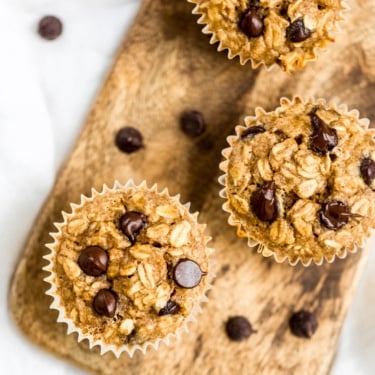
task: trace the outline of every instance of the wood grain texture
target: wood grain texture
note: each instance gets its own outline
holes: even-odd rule
[[[362,116],[374,120],[375,58],[374,1],[368,0],[350,2],[352,9],[337,41],[315,62],[291,76],[276,69],[270,72],[240,66],[238,61],[228,61],[224,53],[217,53],[215,47],[209,45],[207,36],[202,35],[195,16],[191,15],[192,6],[183,1],[167,0],[145,0],[138,16],[119,52],[113,67],[78,139],[69,157],[59,172],[55,185],[34,223],[13,279],[9,296],[10,311],[20,329],[30,340],[53,353],[91,372],[106,374],[291,374],[327,374],[334,356],[339,335],[366,257],[365,250],[333,264],[305,269],[275,264],[251,251],[244,240],[236,238],[234,229],[226,224],[227,215],[222,212],[217,179],[219,175],[220,150],[226,145],[226,136],[233,132],[234,125],[247,113],[252,114],[255,106],[260,105],[269,110],[278,105],[279,97],[294,95],[324,97],[346,103],[360,110]],[[124,355],[118,360],[109,352],[101,358],[97,349],[90,351],[86,342],[77,345],[75,335],[66,336],[66,325],[56,323],[57,313],[48,309],[51,299],[44,294],[48,286],[42,281],[46,274],[40,270],[45,263],[41,258],[47,252],[43,244],[50,241],[49,233],[53,228],[52,223],[61,219],[61,210],[68,210],[70,202],[78,202],[81,193],[89,194],[92,186],[99,190],[104,182],[111,185],[116,178],[122,182],[131,177],[137,182],[145,179],[150,183],[158,182],[160,187],[168,186],[172,194],[181,193],[183,201],[191,201],[193,209],[201,211],[201,222],[207,222],[216,252],[218,271],[214,289],[209,296],[210,300],[199,320],[181,340],[168,347],[162,345],[158,352],[150,350],[145,357],[138,353],[131,359]],[[318,312],[320,326],[312,340],[294,338],[288,330],[288,319],[292,311],[302,308]],[[113,143],[116,130],[126,125],[138,127],[144,135],[146,147],[133,155],[120,154]],[[238,314],[247,316],[259,332],[244,343],[233,343],[226,338],[223,324],[227,317]],[[178,119],[181,112],[187,109],[198,109],[204,113],[208,126],[207,132],[198,139],[191,140],[179,131]]]

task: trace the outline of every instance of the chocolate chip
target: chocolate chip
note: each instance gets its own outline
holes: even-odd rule
[[[104,315],[108,317],[114,317],[117,306],[117,297],[115,293],[107,289],[101,289],[96,295],[94,298],[93,303],[94,310],[100,315]]]
[[[318,212],[318,216],[321,224],[331,230],[336,230],[341,228],[348,223],[350,217],[361,217],[361,215],[355,214],[350,213],[349,207],[344,203],[340,201],[331,201],[323,204],[322,207]]]
[[[247,10],[242,14],[240,18],[239,27],[243,33],[244,32],[250,38],[259,36],[263,33],[264,25],[263,21],[261,17],[257,8],[255,7],[251,7],[251,8]]]
[[[372,183],[375,178],[375,161],[369,158],[365,158],[361,160],[360,168],[360,172],[363,179],[368,186],[371,186]]]
[[[241,138],[253,138],[256,134],[263,133],[266,131],[264,127],[260,125],[254,125],[256,126],[252,126],[244,130],[241,135]]]
[[[143,214],[139,212],[135,211],[127,211],[120,219],[120,227],[122,231],[128,238],[133,245],[135,243],[136,237],[139,233],[145,226],[147,222],[147,217]]]
[[[92,276],[99,276],[105,273],[107,269],[108,265],[108,257],[107,252],[98,246],[90,246],[81,251],[80,255],[78,259],[78,264],[85,274]]]
[[[254,213],[260,220],[269,222],[273,221],[277,218],[278,212],[278,207],[276,197],[276,186],[274,181],[270,181],[272,182],[267,182],[260,187],[259,189],[252,193],[250,201],[252,209]]]
[[[176,284],[181,287],[190,289],[195,287],[201,282],[202,276],[206,274],[201,271],[200,267],[195,261],[185,258],[187,259],[182,259],[178,261],[178,263],[174,266],[173,271],[173,278]]]
[[[258,332],[254,330],[253,329],[248,319],[242,316],[235,316],[228,319],[225,326],[226,332],[229,338],[234,341],[242,341],[250,337],[251,335],[252,334]]]
[[[206,123],[203,115],[201,112],[194,110],[190,111],[187,111],[182,114],[180,120],[180,126],[182,131],[187,135],[193,138],[197,137],[204,133],[206,129]]]
[[[304,310],[302,310],[293,314],[290,319],[289,324],[291,331],[295,336],[305,338],[311,338],[317,329],[318,325],[317,319],[315,314]]]
[[[38,28],[38,32],[41,37],[47,40],[53,40],[57,38],[61,35],[63,28],[62,23],[57,17],[53,16],[45,16],[39,21]]]
[[[338,138],[336,129],[330,127],[322,120],[317,116],[315,112],[312,112],[310,115],[312,127],[313,127],[313,132],[310,138],[310,148],[316,153],[324,156],[327,152],[332,150],[338,143]]]
[[[171,300],[169,300],[165,306],[159,311],[159,316],[168,315],[172,315],[177,314],[180,310],[181,309],[180,305],[175,302]]]
[[[304,26],[304,22],[302,17],[296,20],[289,25],[286,29],[286,39],[291,42],[296,43],[302,42],[310,37],[312,33],[312,31],[308,29]]]
[[[115,143],[118,149],[126,153],[132,153],[138,150],[143,147],[143,137],[141,133],[136,129],[132,127],[124,127],[119,130],[116,135],[115,139]]]

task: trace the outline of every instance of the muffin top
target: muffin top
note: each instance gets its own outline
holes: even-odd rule
[[[288,257],[292,263],[300,259],[307,264],[312,258],[317,264],[324,258],[330,260],[361,244],[363,237],[369,235],[369,229],[375,226],[375,182],[375,131],[367,128],[367,121],[359,120],[357,111],[349,112],[342,108],[326,105],[324,101],[302,101],[297,98],[292,102],[284,99],[276,110],[268,113],[258,108],[256,117],[247,117],[245,121],[246,127],[240,126],[236,128],[237,135],[228,138],[231,147],[222,152],[227,159],[222,165],[222,169],[227,172],[225,193],[227,198],[225,209],[231,213],[231,220],[240,224],[242,234],[260,243],[281,259]]]
[[[226,0],[189,0],[197,5],[195,13],[203,15],[199,22],[207,25],[205,32],[212,33],[212,42],[220,42],[219,50],[229,49],[229,57],[239,56],[242,64],[251,59],[254,67],[264,63],[267,67],[277,64],[287,71],[292,72],[296,67],[302,68],[306,62],[315,58],[315,49],[325,47],[327,43],[334,41],[333,36],[336,22],[342,19],[341,14],[344,8],[341,0]]]
[[[81,205],[73,207],[73,214],[64,214],[65,222],[57,225],[59,232],[53,235],[55,243],[49,246],[52,252],[49,256],[51,276],[48,281],[56,287],[55,294],[59,300],[59,304],[65,312],[65,318],[71,321],[83,334],[108,345],[133,347],[147,342],[151,342],[175,332],[192,312],[203,295],[206,287],[206,275],[208,271],[208,256],[209,250],[206,246],[208,239],[203,233],[204,226],[197,223],[197,214],[190,214],[187,207],[181,204],[176,197],[170,197],[167,192],[158,193],[155,189],[148,189],[143,186],[109,190],[101,194],[95,193],[92,198],[84,198]]]

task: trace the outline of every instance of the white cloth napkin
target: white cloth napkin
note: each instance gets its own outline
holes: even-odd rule
[[[141,0],[0,0],[0,200],[1,256],[2,262],[0,277],[0,353],[1,373],[14,375],[27,373],[50,374],[81,374],[79,370],[36,348],[18,332],[10,318],[7,307],[7,293],[12,272],[33,221],[50,189],[59,167],[71,148],[93,100],[113,60],[117,48],[138,9]],[[352,374],[359,375],[375,374],[375,292],[375,254],[373,254],[352,307],[342,338],[339,353],[333,374],[338,375]],[[45,41],[38,36],[36,29],[39,19],[48,14],[57,15],[64,23],[63,35],[55,41]]]

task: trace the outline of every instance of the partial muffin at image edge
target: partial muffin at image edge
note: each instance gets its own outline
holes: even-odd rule
[[[276,0],[225,0],[221,1],[211,0],[187,0],[196,5],[192,13],[200,15],[198,23],[204,26],[203,33],[211,35],[210,44],[218,43],[218,51],[228,50],[229,59],[238,56],[242,65],[251,60],[252,67],[256,68],[263,63],[268,69],[277,65],[287,72],[291,72],[298,68],[303,68],[307,62],[315,60],[318,55],[318,50],[326,47],[329,43],[334,42],[334,37],[339,21],[344,20],[343,13],[348,8],[345,2],[341,0],[296,0],[292,1]]]
[[[53,297],[52,309],[59,310],[58,321],[68,324],[68,334],[78,332],[78,342],[88,338],[90,348],[99,344],[102,355],[110,350],[118,357],[123,351],[132,356],[137,349],[145,353],[149,345],[157,349],[161,342],[168,344],[172,337],[179,337],[201,310],[200,303],[208,301],[204,293],[211,287],[210,281],[212,276],[209,257],[213,250],[206,245],[210,239],[204,233],[205,225],[197,223],[198,213],[190,214],[188,205],[181,204],[178,196],[171,197],[166,189],[158,193],[156,184],[149,189],[144,181],[138,186],[130,180],[124,186],[116,182],[112,189],[105,185],[100,193],[93,189],[90,197],[81,196],[80,204],[71,204],[72,213],[63,212],[63,223],[54,223],[58,231],[51,234],[55,242],[47,245],[51,252],[44,257],[49,263],[43,269],[51,274],[45,280],[51,288],[45,293]]]
[[[375,226],[375,129],[368,129],[368,119],[359,119],[358,110],[349,111],[345,105],[337,106],[322,99],[317,100],[294,97],[293,100],[281,99],[281,106],[270,112],[256,107],[255,116],[245,118],[244,124],[236,127],[236,134],[227,138],[230,147],[222,151],[225,159],[219,166],[224,173],[218,181],[225,186],[220,195],[226,200],[222,208],[230,214],[228,222],[237,228],[238,236],[247,238],[250,246],[260,245],[257,250],[265,256],[274,256],[277,262],[287,261],[293,266],[300,261],[303,265],[322,264],[324,260],[331,262],[337,257],[344,258],[348,252],[354,252],[364,244],[364,239],[370,236]]]

